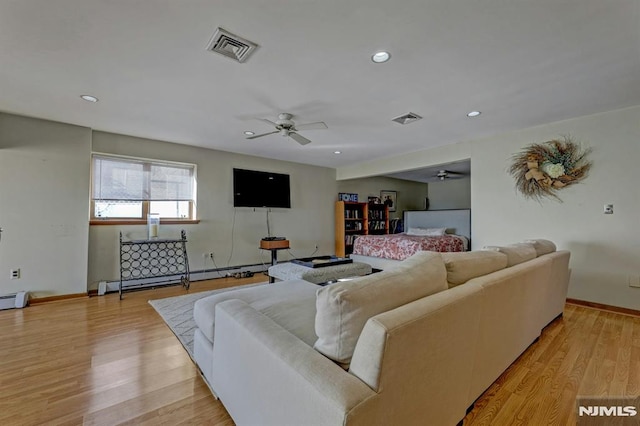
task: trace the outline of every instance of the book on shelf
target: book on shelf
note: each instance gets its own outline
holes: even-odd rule
[[[361,222],[347,222],[349,223],[345,223],[345,230],[348,231],[361,231],[363,228],[363,223]]]
[[[360,236],[358,235],[346,235],[345,238],[345,245],[350,246],[352,246],[353,245],[356,238]]]
[[[345,214],[345,218],[350,219],[359,219],[361,218],[361,214],[359,210],[355,210],[345,209],[344,214]]]
[[[369,224],[369,229],[372,230],[382,230],[386,229],[386,222],[384,221],[370,221]]]

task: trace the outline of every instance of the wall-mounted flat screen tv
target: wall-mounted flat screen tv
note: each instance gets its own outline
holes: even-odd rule
[[[290,195],[290,175],[233,168],[233,175],[234,207],[266,207],[291,208]]]

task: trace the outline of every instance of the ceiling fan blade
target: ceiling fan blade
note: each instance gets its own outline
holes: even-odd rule
[[[296,124],[296,129],[299,130],[309,130],[322,129],[326,129],[329,127],[323,122],[311,122],[313,123],[308,123],[297,125]]]
[[[279,133],[279,131],[277,130],[274,131],[257,135],[249,136],[245,139],[254,139],[265,136],[277,133]]]
[[[289,134],[289,138],[290,137],[300,144],[303,145],[305,145],[311,142],[310,140],[294,132],[290,132]]]
[[[274,127],[276,127],[278,124],[270,120],[262,118],[258,118],[256,119],[264,122]]]

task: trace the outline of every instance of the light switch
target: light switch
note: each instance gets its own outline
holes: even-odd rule
[[[604,207],[604,214],[613,214],[613,204],[605,204]]]

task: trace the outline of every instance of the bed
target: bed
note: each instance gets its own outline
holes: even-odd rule
[[[404,233],[383,235],[367,235],[357,237],[354,243],[353,252],[350,257],[355,261],[367,263],[377,269],[384,269],[410,256],[418,251],[434,251],[443,252],[466,251],[470,249],[470,209],[457,209],[455,210],[416,211],[404,211]],[[431,235],[433,229],[440,229],[445,232],[441,235]],[[412,235],[414,234],[430,234],[428,235]],[[431,232],[426,232],[427,228]]]

